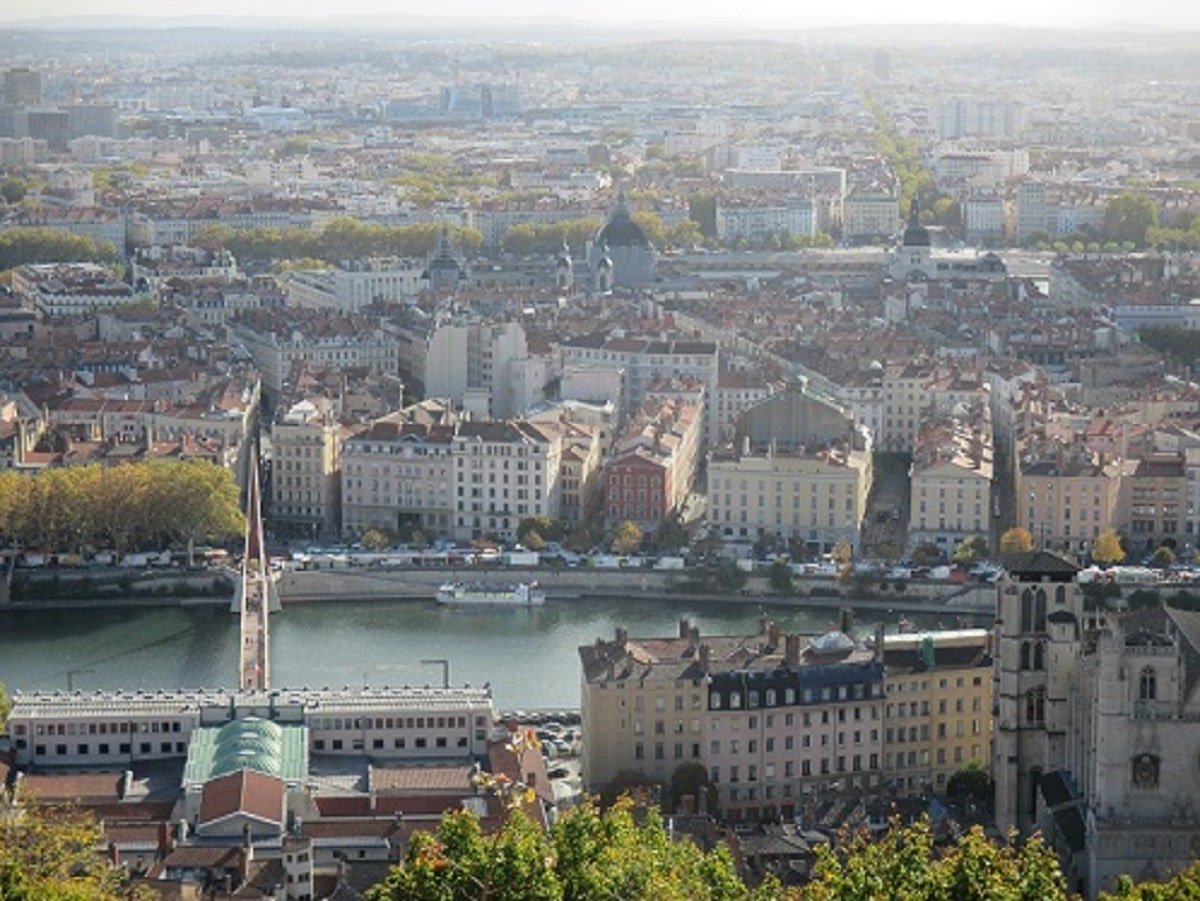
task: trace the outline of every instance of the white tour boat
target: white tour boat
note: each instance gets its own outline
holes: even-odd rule
[[[528,583],[493,585],[474,583],[454,582],[441,585],[436,595],[436,599],[439,604],[468,606],[510,606],[523,607],[540,606],[545,604],[545,592],[539,588],[536,582]]]

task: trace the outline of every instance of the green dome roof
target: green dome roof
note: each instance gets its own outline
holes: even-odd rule
[[[248,718],[241,720],[235,720],[220,728],[216,737],[211,776],[220,776],[243,769],[252,769],[265,774],[279,776],[282,770],[282,729],[272,722],[255,718]]]

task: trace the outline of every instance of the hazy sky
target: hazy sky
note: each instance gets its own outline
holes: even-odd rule
[[[1148,26],[1157,29],[1191,29],[1200,27],[1200,2],[1193,0],[1037,0],[857,0],[687,0],[606,0],[600,3],[577,0],[311,0],[123,0],[1,0],[0,21],[104,16],[108,15],[165,18],[208,16],[254,16],[274,19],[343,22],[352,16],[389,17],[401,24],[423,16],[489,18],[513,17],[525,21],[548,18],[614,25],[648,20],[699,23],[735,23],[751,26],[838,24],[949,23],[1058,27]]]

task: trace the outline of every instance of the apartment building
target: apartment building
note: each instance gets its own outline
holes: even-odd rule
[[[456,538],[464,540],[490,535],[505,541],[514,540],[520,520],[532,516],[559,517],[561,510],[561,461],[563,445],[561,428],[549,423],[534,423],[523,420],[503,421],[467,421],[459,423],[452,440],[454,520],[450,529]]]
[[[129,285],[118,279],[107,267],[93,263],[53,263],[49,264],[28,264],[14,269],[12,277],[12,291],[17,298],[47,316],[82,316],[147,299],[145,295],[135,293]]]
[[[271,425],[271,489],[269,515],[273,528],[282,533],[311,538],[337,536],[339,529],[343,430],[326,398],[315,397],[297,402],[282,412]]]
[[[374,258],[366,260],[347,262],[332,269],[295,271],[285,276],[284,283],[289,301],[296,306],[326,308],[353,313],[375,302],[405,302],[415,297],[423,288],[424,261],[412,259]]]
[[[719,241],[730,242],[741,239],[751,242],[761,242],[769,236],[777,237],[810,238],[816,233],[816,215],[813,203],[795,196],[778,203],[761,205],[717,203],[716,212],[716,231]]]
[[[886,191],[854,189],[845,199],[843,205],[843,234],[847,239],[888,238],[899,232],[901,222],[898,197]]]
[[[873,476],[870,446],[858,450],[847,444],[804,452],[736,452],[731,450],[710,456],[708,468],[709,523],[726,539],[754,540],[763,535],[804,543],[812,553],[828,552],[841,540],[857,548]]]
[[[1035,457],[1022,461],[1017,469],[1015,488],[1018,525],[1028,530],[1039,546],[1062,548],[1085,555],[1101,532],[1114,527],[1119,496],[1120,464],[1103,459],[1060,452],[1050,457]]]
[[[978,404],[963,415],[930,420],[923,426],[910,469],[910,513],[908,538],[910,547],[931,543],[948,555],[958,543],[972,536],[990,536],[992,516],[993,447],[988,408],[985,404]]]
[[[454,516],[452,442],[454,431],[453,422],[433,423],[412,421],[410,414],[402,412],[377,420],[364,430],[346,440],[342,451],[342,526],[345,534],[356,535],[374,527],[405,536],[418,529],[429,537],[448,533]]]
[[[749,636],[703,636],[684,619],[676,637],[635,639],[619,628],[614,639],[579,648],[583,671],[582,722],[587,741],[583,757],[583,783],[594,791],[609,783],[620,772],[634,771],[665,784],[680,763],[698,762],[707,767],[718,792],[721,814],[736,821],[790,817],[819,792],[864,790],[882,784],[883,662],[840,631],[808,639],[783,633],[764,619],[757,634]]]
[[[478,394],[480,408],[473,411],[479,416],[501,419],[519,415],[523,408],[515,388],[517,381],[516,363],[528,357],[525,329],[517,322],[491,323],[479,321],[448,321],[436,325],[428,334],[424,356],[425,366],[423,378],[427,397],[445,398],[460,406],[472,406],[471,397]]]
[[[705,400],[704,433],[708,442],[712,443],[718,438],[718,422],[713,410],[719,379],[718,349],[715,342],[666,339],[612,337],[604,332],[566,340],[559,347],[563,372],[571,367],[581,370],[593,369],[621,370],[625,372],[622,415],[627,417],[641,406],[650,388],[661,379],[694,379],[703,384]]]
[[[606,520],[611,524],[629,520],[650,529],[683,506],[691,490],[700,452],[702,412],[699,402],[694,399],[669,397],[647,400],[630,426],[617,441],[613,456],[604,466],[604,499]]]
[[[1128,537],[1132,550],[1148,553],[1165,543],[1175,547],[1188,541],[1184,522],[1190,517],[1187,505],[1189,487],[1187,479],[1188,471],[1184,453],[1154,453],[1140,459],[1124,461],[1121,477],[1118,507],[1118,518],[1121,532]]]
[[[928,790],[944,794],[949,777],[968,763],[978,763],[988,770],[991,762],[993,678],[990,633],[982,628],[924,633],[906,633],[884,636],[885,689],[887,700],[884,716],[884,772],[898,793],[917,796]]]

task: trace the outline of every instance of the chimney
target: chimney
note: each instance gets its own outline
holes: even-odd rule
[[[773,650],[780,647],[781,633],[781,627],[776,623],[772,621],[768,627],[768,647]]]
[[[846,607],[839,608],[839,631],[847,635],[851,635],[854,628],[854,613],[852,608]]]
[[[623,648],[628,640],[628,633],[625,627],[618,626],[615,630],[615,642]]]
[[[768,634],[768,630],[771,623],[770,619],[765,615],[760,615],[758,622],[758,636],[765,636]]]
[[[690,637],[690,625],[687,617],[681,617],[679,621],[679,630],[678,637],[682,639]]]
[[[706,643],[699,646],[700,665],[703,671],[707,673],[710,669],[711,659],[711,647]]]
[[[798,666],[800,662],[801,636],[790,634],[785,637],[785,663],[789,666]]]
[[[874,647],[876,661],[883,662],[884,658],[885,635],[885,631],[883,623],[877,623],[875,629],[875,649]]]
[[[124,801],[129,795],[131,790],[133,779],[133,771],[128,769],[123,771],[121,782],[119,788],[119,799]]]

